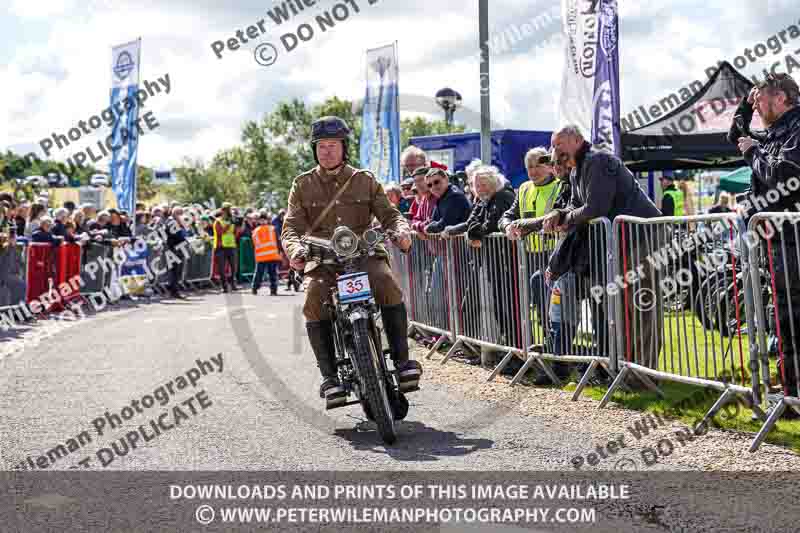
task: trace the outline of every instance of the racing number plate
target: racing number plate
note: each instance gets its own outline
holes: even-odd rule
[[[339,299],[341,303],[349,303],[367,300],[372,297],[368,276],[366,273],[356,273],[340,277],[337,280]]]

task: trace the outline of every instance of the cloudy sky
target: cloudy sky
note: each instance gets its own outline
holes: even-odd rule
[[[36,148],[39,141],[55,132],[64,133],[109,105],[111,46],[142,37],[142,79],[152,80],[170,74],[171,93],[153,96],[146,104],[159,121],[159,128],[140,139],[139,162],[158,167],[178,164],[184,156],[210,159],[217,150],[238,144],[242,122],[263,117],[279,101],[297,97],[313,104],[333,95],[349,99],[364,97],[364,49],[399,41],[401,108],[407,114],[431,109],[422,101],[447,85],[463,94],[465,107],[456,117],[465,120],[479,111],[477,0],[347,0],[350,17],[287,53],[280,37],[341,2],[322,0],[278,27],[266,13],[283,2],[237,0],[1,0],[4,9],[0,24],[0,124],[0,148],[26,153]],[[722,59],[729,60],[800,19],[797,0],[732,1],[728,0],[620,0],[621,91],[623,115],[641,104],[652,104],[696,79],[704,80],[704,69]],[[492,119],[497,127],[546,130],[555,127],[563,59],[558,0],[491,0],[489,29],[497,44],[516,27],[539,17],[539,30],[535,35],[496,46],[491,55]],[[210,43],[227,39],[263,19],[266,33],[217,59]],[[258,66],[253,57],[256,44],[272,42],[280,51],[276,63],[268,67]],[[770,55],[744,69],[744,74],[754,74],[795,50],[800,60],[799,38],[777,56]],[[86,136],[55,156],[62,160],[94,142]]]

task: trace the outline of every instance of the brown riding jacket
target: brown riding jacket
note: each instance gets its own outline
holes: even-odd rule
[[[384,230],[401,231],[411,231],[404,217],[388,199],[382,186],[370,171],[356,169],[349,165],[345,165],[336,176],[324,176],[317,167],[296,177],[294,181],[289,195],[288,206],[281,235],[281,240],[288,256],[292,258],[303,248],[300,240],[336,194],[337,190],[353,175],[353,179],[323,220],[311,235],[319,238],[330,239],[335,228],[339,226],[347,226],[360,237],[371,226],[376,217]],[[312,272],[318,265],[315,261],[306,262],[305,273]],[[388,253],[380,245],[376,251],[376,256],[387,257]]]

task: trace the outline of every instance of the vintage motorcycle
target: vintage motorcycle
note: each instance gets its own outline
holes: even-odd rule
[[[381,333],[378,324],[380,310],[373,297],[365,265],[366,260],[374,254],[377,246],[393,236],[389,233],[376,229],[367,229],[360,239],[350,228],[342,226],[336,228],[330,240],[308,236],[303,237],[301,241],[306,247],[306,257],[312,260],[321,260],[325,264],[332,264],[337,269],[337,284],[331,291],[331,298],[324,303],[333,318],[336,360],[340,383],[348,395],[335,404],[328,404],[326,408],[331,409],[360,403],[367,418],[375,422],[383,441],[391,445],[396,439],[395,421],[404,419],[407,414],[409,405],[404,394],[418,390],[418,383],[401,383],[396,368],[389,369],[389,363],[392,359],[390,350],[382,350]],[[347,401],[352,393],[357,400]]]

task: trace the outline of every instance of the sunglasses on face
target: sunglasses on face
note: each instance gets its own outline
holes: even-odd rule
[[[440,179],[434,179],[436,180],[431,180],[427,182],[428,187],[432,187],[437,186],[443,181]]]

